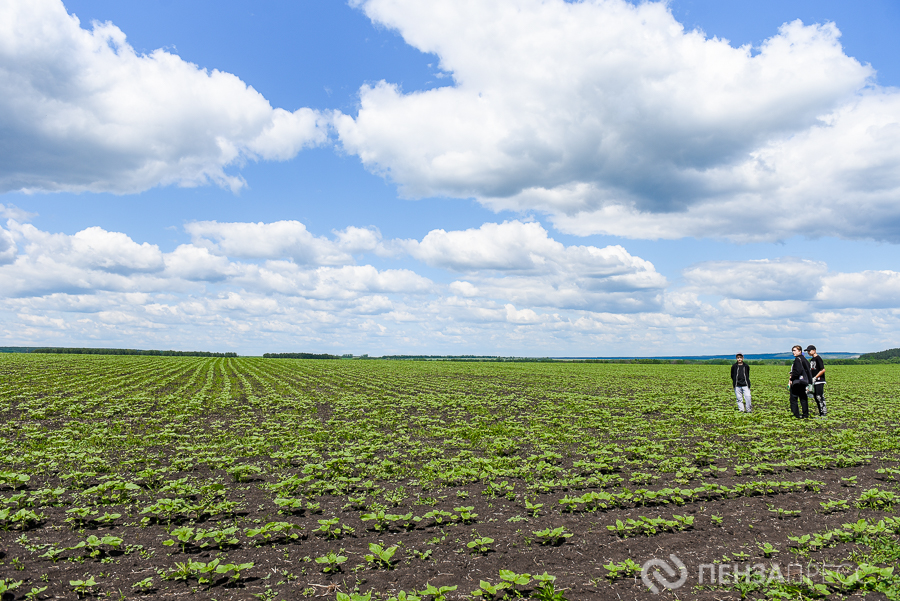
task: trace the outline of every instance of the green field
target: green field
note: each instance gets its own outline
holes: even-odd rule
[[[900,599],[900,575],[886,570],[900,561],[900,519],[894,517],[900,471],[900,365],[828,366],[828,418],[795,421],[788,411],[787,366],[752,366],[754,414],[737,413],[727,366],[530,363],[480,363],[0,354],[0,547],[0,580],[15,599],[87,596],[222,599],[292,599],[310,596],[441,599],[524,597],[542,599],[664,598],[833,597],[871,589]],[[808,581],[762,577],[698,580],[699,566],[724,566],[726,574],[775,561],[823,566]],[[646,560],[679,555],[690,576],[682,588],[656,596],[635,573]]]

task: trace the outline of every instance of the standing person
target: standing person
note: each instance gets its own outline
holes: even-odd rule
[[[736,397],[738,410],[742,412],[752,413],[752,406],[749,371],[749,366],[744,363],[743,354],[739,353],[736,356],[736,361],[731,367],[731,377]]]
[[[799,345],[792,346],[792,351],[794,358],[790,374],[789,386],[790,392],[790,404],[791,410],[795,418],[809,419],[809,415],[807,387],[811,380],[810,373],[810,364],[803,355],[802,347]],[[802,416],[798,407],[798,398],[802,409]]]
[[[825,369],[824,361],[817,353],[815,345],[809,345],[805,350],[810,356],[810,365],[811,377],[814,388],[814,396],[820,417],[825,417],[827,414],[826,404],[824,394],[824,390],[826,382],[824,377]]]

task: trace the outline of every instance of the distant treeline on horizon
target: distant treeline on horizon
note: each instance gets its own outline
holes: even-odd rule
[[[288,359],[333,359],[352,358],[352,355],[344,357],[338,355],[309,353],[300,352],[298,353],[267,353],[263,354],[263,358]]]
[[[589,358],[515,357],[464,355],[388,355],[377,357],[345,355],[340,356],[323,353],[312,353],[294,352],[292,353],[264,353],[263,358],[336,360],[345,359],[361,359],[407,361],[491,362],[555,362],[578,363],[627,364],[684,364],[731,365],[735,359],[722,357],[662,358]],[[856,358],[826,358],[829,365],[856,365],[900,363],[900,348],[864,354]],[[783,364],[792,362],[792,357],[775,357],[749,359],[745,362],[752,365]]]
[[[900,363],[900,348],[895,348],[877,352],[861,354],[858,359],[831,360],[830,363],[837,364],[861,364],[884,363]]]
[[[198,351],[154,350],[124,349],[100,348],[56,348],[49,347],[45,348],[36,348],[30,351],[32,353],[63,354],[117,355],[167,356],[186,357],[215,357],[236,358],[238,355],[234,352],[228,352],[222,353],[218,352]]]
[[[498,362],[555,362],[578,363],[645,364],[691,364],[724,365],[733,363],[733,359],[720,357],[658,358],[590,358],[514,357],[467,355],[387,355],[379,357],[371,357],[367,355],[355,356],[351,354],[335,355],[324,353],[290,352],[288,353],[264,353],[262,358],[328,360],[359,359],[410,361]],[[65,354],[165,356],[184,357],[238,358],[238,354],[234,352],[224,352],[126,349],[104,348],[30,347],[0,347],[0,352],[14,353]],[[900,347],[882,351],[862,354],[855,358],[830,358],[824,353],[827,363],[837,365],[900,364]],[[756,359],[747,359],[747,363],[753,365],[778,364],[791,363],[792,357],[767,357]]]

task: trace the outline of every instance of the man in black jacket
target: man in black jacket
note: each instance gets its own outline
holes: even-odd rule
[[[749,365],[744,363],[743,354],[739,353],[736,356],[736,361],[731,367],[731,377],[736,396],[738,411],[751,413],[752,411],[749,369]]]
[[[809,419],[807,387],[811,380],[810,369],[810,364],[803,355],[803,351],[801,345],[795,345],[791,348],[794,359],[790,373],[789,378],[790,402],[791,410],[795,418]],[[800,412],[800,407],[802,407],[802,415]]]
[[[817,353],[815,345],[808,345],[805,350],[810,356],[810,368],[811,376],[814,386],[814,398],[816,402],[820,417],[825,417],[827,413],[826,404],[824,395],[825,381],[825,367],[823,359]]]

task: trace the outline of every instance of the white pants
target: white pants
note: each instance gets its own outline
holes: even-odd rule
[[[742,387],[735,387],[735,391],[738,410],[742,412],[752,412],[751,397],[751,392],[749,387],[744,386]],[[745,407],[745,402],[746,404],[746,410]]]

